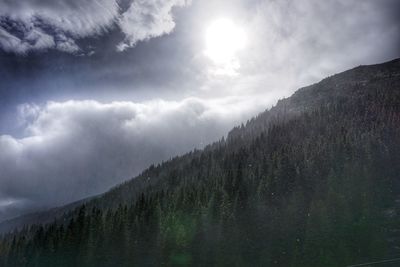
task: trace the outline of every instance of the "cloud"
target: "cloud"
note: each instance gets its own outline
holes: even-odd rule
[[[116,54],[98,49],[93,57],[34,57],[19,62],[12,54],[2,59],[0,98],[4,104],[59,99],[44,105],[27,104],[19,106],[19,119],[14,121],[13,114],[2,123],[3,132],[18,133],[0,136],[0,218],[25,211],[29,208],[57,205],[104,191],[111,186],[136,174],[150,164],[203,145],[222,136],[234,124],[262,110],[279,98],[290,95],[296,88],[315,82],[328,75],[362,64],[371,64],[399,57],[399,19],[396,13],[399,2],[392,0],[352,0],[302,1],[274,0],[270,1],[248,0],[193,1],[192,6],[174,18],[174,8],[188,3],[181,0],[126,0],[123,7],[112,0],[85,1],[49,0],[29,0],[12,1],[0,0],[0,48],[22,54],[34,50],[56,49],[80,54],[84,48],[79,39],[103,35],[99,42],[108,41],[109,32],[119,28],[125,36],[111,44],[121,50],[144,40],[169,33],[174,29],[175,21],[181,22],[173,38],[164,38],[132,49],[132,53]],[[246,48],[236,55],[240,65],[235,76],[211,76],[209,69],[213,67],[204,55],[204,27],[211,21],[225,16],[245,29],[248,40]],[[183,96],[197,96],[179,101],[153,101],[141,103],[107,101],[126,99],[149,99],[155,96],[181,100]],[[79,99],[89,98],[93,101],[59,101],[72,98]]]
[[[7,218],[19,215],[19,214],[27,212],[32,211],[31,208],[35,207],[31,203],[27,202],[23,199],[18,199],[6,198],[0,200],[0,218]]]
[[[188,151],[196,147],[201,148],[212,140],[218,140],[227,132],[231,125],[238,122],[245,116],[254,111],[247,103],[242,103],[243,99],[230,98],[210,101],[196,98],[188,98],[181,101],[170,101],[156,100],[144,103],[122,102],[102,103],[90,100],[84,101],[50,102],[42,106],[31,104],[25,104],[19,107],[19,121],[23,128],[24,136],[20,138],[8,135],[0,135],[0,213],[5,217],[30,209],[64,204],[75,200],[106,191],[110,187],[135,175],[151,164]]]
[[[4,51],[24,54],[30,51],[38,50],[55,49],[70,53],[79,53],[82,49],[76,42],[85,37],[92,37],[104,34],[114,27],[119,27],[125,35],[125,41],[118,46],[120,50],[134,45],[140,41],[170,33],[175,25],[171,12],[174,6],[182,6],[187,3],[183,0],[133,0],[126,10],[122,9],[116,0],[91,0],[85,1],[53,0],[26,0],[16,1],[0,0],[0,46]]]
[[[399,4],[389,0],[378,1],[336,0],[319,1],[309,0],[298,1],[283,0],[279,1],[261,1],[252,7],[253,14],[247,25],[251,32],[253,42],[249,42],[249,53],[245,54],[241,70],[244,75],[260,73],[286,76],[285,83],[288,79],[297,84],[305,85],[342,70],[361,64],[371,64],[392,59],[399,55],[399,50],[400,28],[399,20],[388,14],[388,9],[399,9]]]
[[[174,29],[175,25],[171,12],[173,7],[178,6],[184,6],[187,2],[184,0],[135,0],[126,12],[122,14],[119,20],[119,24],[126,37],[124,41],[118,45],[118,50],[123,50],[127,47],[133,46],[139,41],[140,41],[170,33]]]

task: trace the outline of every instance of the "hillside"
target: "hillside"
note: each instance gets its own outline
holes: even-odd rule
[[[282,120],[290,118],[297,115],[307,110],[312,110],[324,105],[329,105],[329,103],[334,97],[338,99],[345,97],[349,90],[349,86],[361,84],[365,87],[374,86],[385,86],[380,84],[374,84],[375,79],[380,83],[394,79],[398,79],[399,71],[399,60],[395,60],[382,64],[365,66],[360,66],[325,79],[318,83],[297,90],[291,97],[281,100],[272,108],[247,121],[247,123],[231,130],[228,134],[227,140],[237,142],[242,142],[247,139],[252,140],[256,137],[267,131],[271,122],[278,119]],[[11,231],[16,228],[19,229],[26,225],[52,222],[57,217],[61,217],[68,220],[66,214],[80,204],[88,202],[89,198],[64,206],[51,209],[46,211],[29,214],[5,221],[0,223],[0,234]],[[95,197],[100,199],[91,202],[89,205],[102,206],[109,208],[113,207],[116,208],[121,203],[130,203],[136,196],[133,192],[141,192],[143,184],[145,187],[150,182],[145,179],[141,180],[141,176],[146,178],[150,176],[146,173],[147,169],[138,179],[133,179],[105,194]],[[192,157],[199,154],[199,150],[195,152],[191,152],[182,157],[176,158],[181,162],[183,158]],[[227,143],[223,139],[219,142],[208,146],[205,150]],[[149,170],[154,169],[153,165]]]
[[[156,166],[152,166],[137,177],[84,204],[70,207],[63,216],[51,212],[42,219],[34,219],[36,223],[43,222],[49,224],[26,227],[18,233],[6,235],[0,243],[0,266],[170,266],[182,265],[261,266],[342,266],[398,256],[400,211],[400,59],[383,64],[359,67],[327,78],[316,84],[300,89],[292,96],[278,102],[276,106],[232,130],[226,139]],[[18,222],[8,222],[9,226],[21,226],[23,219]]]

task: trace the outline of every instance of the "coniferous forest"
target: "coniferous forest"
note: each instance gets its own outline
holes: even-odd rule
[[[225,138],[200,150],[196,150],[147,169],[140,175],[100,196],[88,201],[45,224],[27,225],[3,236],[0,242],[0,266],[8,267],[83,266],[302,266],[343,266],[400,256],[400,89],[400,60],[395,60],[381,65],[363,66],[329,77],[316,84],[300,89],[291,97],[279,101],[275,106],[231,131]]]

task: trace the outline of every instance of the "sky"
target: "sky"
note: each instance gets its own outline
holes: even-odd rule
[[[400,57],[400,2],[395,0],[295,0],[56,0],[0,0],[0,221],[26,213],[61,205],[104,192],[113,186],[135,176],[152,163],[158,163],[220,139],[231,128],[270,107],[279,99],[290,96],[297,88],[317,82],[327,76],[361,65],[379,63]]]

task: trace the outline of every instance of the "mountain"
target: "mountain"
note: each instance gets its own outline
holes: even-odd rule
[[[53,222],[56,217],[62,220],[66,219],[67,220],[69,219],[68,215],[70,211],[74,210],[74,209],[83,204],[94,198],[92,197],[90,198],[86,198],[69,204],[64,206],[52,208],[44,211],[30,213],[0,222],[0,234],[8,233],[16,230],[20,230],[24,227],[29,225],[38,224],[44,224],[48,223]]]
[[[300,89],[290,97],[279,101],[275,106],[231,131],[227,137],[201,150],[197,150],[145,170],[142,174],[102,195],[63,209],[64,215],[47,213],[44,220],[34,219],[37,224],[3,236],[0,242],[0,266],[209,266],[342,266],[390,258],[400,254],[400,59],[382,64],[359,67],[327,78],[318,83]],[[20,226],[24,220],[19,221],[8,225]]]

